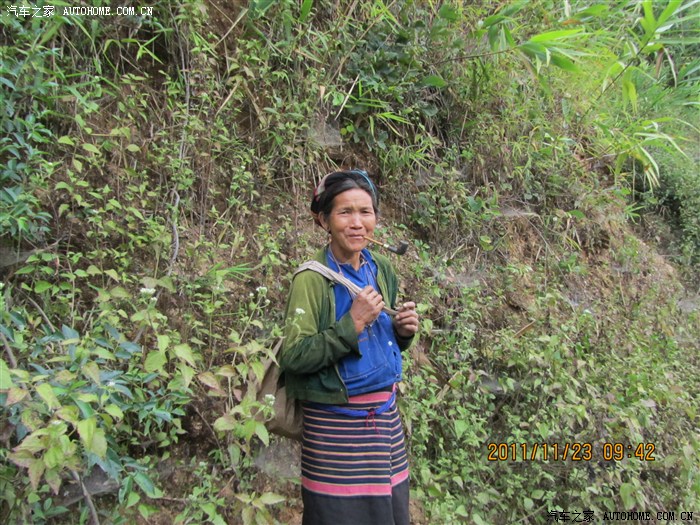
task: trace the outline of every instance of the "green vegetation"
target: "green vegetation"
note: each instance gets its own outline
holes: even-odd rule
[[[281,315],[292,270],[325,241],[305,212],[312,183],[338,164],[367,168],[382,188],[382,238],[413,240],[408,256],[396,260],[406,298],[417,300],[423,319],[420,339],[407,357],[400,405],[409,435],[416,523],[545,523],[549,512],[662,511],[698,511],[700,500],[698,385],[700,222],[700,58],[700,0],[453,2],[353,2],[272,0],[224,3],[185,0],[159,2],[151,16],[80,16],[23,17],[3,11],[0,53],[0,273],[0,521],[4,523],[287,523],[299,505],[297,487],[267,478],[254,465],[255,452],[275,441],[256,414],[271,410],[256,400],[252,388],[280,335]]]

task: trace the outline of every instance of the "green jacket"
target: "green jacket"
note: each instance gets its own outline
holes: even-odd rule
[[[354,353],[359,355],[358,337],[349,311],[336,323],[335,300],[332,282],[316,272],[307,269],[294,277],[289,295],[285,317],[284,341],[279,362],[288,396],[301,400],[329,404],[343,404],[348,402],[348,394],[337,367],[337,362],[345,356]],[[377,280],[381,295],[388,306],[394,308],[398,289],[397,277],[388,258],[380,254],[370,252],[378,268]],[[397,342],[402,350],[407,349],[414,337],[404,338],[395,333]],[[313,258],[326,265],[326,248],[318,251]]]

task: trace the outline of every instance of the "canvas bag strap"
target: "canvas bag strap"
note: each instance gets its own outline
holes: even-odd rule
[[[308,270],[314,271],[322,275],[327,279],[331,281],[342,285],[347,288],[353,297],[357,295],[362,289],[344,276],[319,262],[315,260],[311,260],[300,265],[294,273],[294,275],[303,271]],[[393,316],[399,313],[395,310],[385,306],[383,311]]]

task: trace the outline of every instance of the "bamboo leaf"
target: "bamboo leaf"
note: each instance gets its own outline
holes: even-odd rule
[[[313,5],[313,0],[304,0],[302,4],[299,18],[299,22],[301,22],[302,23],[306,21],[309,15]]]
[[[571,72],[579,72],[580,70],[578,66],[570,59],[560,54],[552,54],[551,58],[551,62],[556,66],[564,70]]]
[[[531,42],[548,42],[561,40],[565,39],[570,38],[582,32],[583,30],[581,27],[576,29],[568,30],[561,30],[548,32],[533,36],[528,40]]]
[[[670,0],[666,7],[659,16],[657,22],[660,27],[663,24],[672,16],[673,16],[680,6],[682,0]]]

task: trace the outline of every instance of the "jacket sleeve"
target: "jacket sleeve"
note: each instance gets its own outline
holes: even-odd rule
[[[282,371],[297,374],[309,374],[334,364],[343,357],[353,352],[359,354],[358,339],[352,319],[348,312],[339,321],[331,320],[328,328],[321,330],[322,318],[322,309],[330,313],[330,305],[328,301],[329,285],[323,276],[311,271],[304,271],[294,277],[286,309],[284,333],[285,338],[280,359],[280,367]]]

